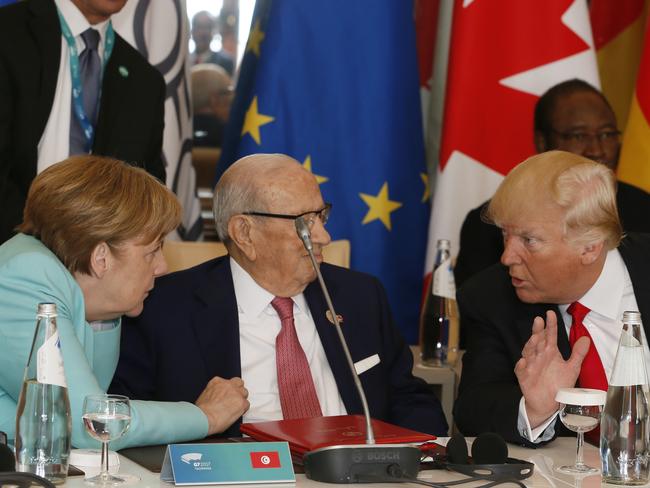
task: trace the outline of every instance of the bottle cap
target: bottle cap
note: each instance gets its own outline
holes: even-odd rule
[[[438,239],[437,244],[437,249],[448,250],[451,248],[450,241],[447,239]]]
[[[50,316],[57,316],[56,304],[54,303],[39,303],[38,306],[37,315]]]
[[[623,323],[632,324],[641,324],[641,313],[637,311],[625,311],[623,314]]]
[[[585,406],[604,405],[606,400],[606,391],[594,389],[580,388],[560,388],[557,393],[555,399],[558,402],[567,405],[580,405]]]

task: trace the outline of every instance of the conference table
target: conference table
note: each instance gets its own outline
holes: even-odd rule
[[[581,488],[601,487],[601,475],[594,475],[583,478],[578,478],[568,475],[558,473],[555,468],[568,464],[572,464],[575,458],[576,442],[575,437],[557,438],[552,443],[537,449],[530,449],[512,445],[508,445],[510,457],[529,461],[535,463],[535,468],[533,476],[524,481],[525,486],[562,488],[569,487]],[[150,471],[121,455],[119,472],[135,475],[141,480],[125,486],[140,488],[167,488],[171,485],[160,480],[160,475]],[[465,476],[443,470],[422,470],[419,476],[422,480],[433,482],[439,482],[465,479]],[[335,486],[329,484],[313,481],[306,478],[304,474],[296,474],[296,483],[244,485],[235,486],[253,486],[314,488],[322,486]],[[585,463],[591,466],[600,467],[598,448],[590,445],[585,445],[584,454]],[[84,482],[82,476],[69,477],[64,486],[68,488],[89,488]],[[397,483],[376,483],[368,486],[374,486],[380,488],[394,487]],[[459,485],[473,487],[485,484],[485,480]],[[410,483],[401,483],[397,486],[423,486]],[[511,484],[502,486],[516,486]]]

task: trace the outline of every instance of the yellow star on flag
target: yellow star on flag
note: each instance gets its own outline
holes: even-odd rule
[[[260,22],[261,21],[257,20],[254,25],[254,26],[249,35],[248,42],[247,41],[246,51],[251,51],[259,57],[261,56],[260,46],[265,37],[265,33],[261,31],[260,26]]]
[[[402,203],[395,201],[390,201],[388,193],[388,183],[385,182],[376,197],[374,196],[362,193],[359,194],[362,200],[368,205],[369,209],[362,222],[363,225],[378,219],[384,224],[389,231],[391,230],[391,223],[390,214],[402,206]]]
[[[254,97],[252,102],[246,113],[245,120],[242,129],[241,135],[242,137],[248,132],[258,145],[261,145],[260,126],[273,122],[274,118],[273,117],[258,113],[258,102],[257,97]]]
[[[330,179],[329,178],[319,175],[314,174],[312,170],[312,166],[311,157],[312,156],[308,155],[305,160],[303,164],[303,167],[307,170],[313,174],[316,180],[319,185],[328,181]]]
[[[426,202],[430,197],[430,191],[429,178],[427,174],[425,173],[420,173],[420,176],[422,181],[424,185],[424,191],[421,202]]]

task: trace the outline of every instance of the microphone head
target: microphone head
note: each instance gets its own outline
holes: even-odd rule
[[[472,445],[471,451],[474,464],[505,464],[508,457],[508,448],[503,438],[499,434],[487,432],[480,435],[475,439]]]
[[[0,472],[11,472],[15,471],[16,463],[14,455],[12,450],[8,446],[4,444],[0,444]]]
[[[307,250],[310,251],[313,249],[309,227],[305,221],[303,217],[297,217],[295,220],[295,227],[298,235],[303,242],[304,245]]]
[[[468,451],[467,444],[463,435],[456,433],[449,440],[446,446],[447,462],[453,464],[468,464]]]

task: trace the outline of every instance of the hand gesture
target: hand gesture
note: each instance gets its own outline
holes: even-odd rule
[[[195,403],[207,416],[209,424],[209,435],[222,432],[232,425],[235,421],[247,411],[250,405],[247,399],[248,395],[248,390],[244,387],[244,383],[242,379],[238,377],[227,379],[215,376],[210,381]]]
[[[579,374],[582,362],[588,351],[590,342],[589,337],[581,337],[574,345],[570,358],[565,362],[557,346],[557,319],[554,311],[546,311],[546,328],[544,321],[541,317],[536,317],[533,323],[532,334],[522,350],[522,357],[515,366],[515,373],[525,400],[526,410],[531,427],[535,428],[551,416],[558,408],[558,404],[555,400],[555,396],[559,388],[574,386]]]

